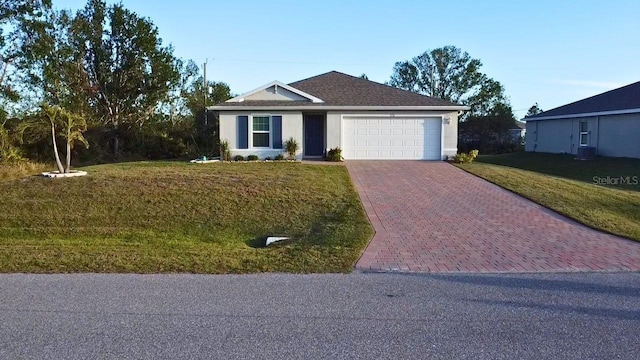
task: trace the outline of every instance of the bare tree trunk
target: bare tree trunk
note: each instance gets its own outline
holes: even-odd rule
[[[116,132],[116,134],[114,138],[114,144],[113,148],[114,154],[114,158],[117,159],[119,155],[119,136]]]
[[[56,163],[57,166],[60,173],[64,173],[64,168],[61,162],[58,151],[57,146],[57,144],[55,136],[55,128],[54,124],[51,124],[51,129],[53,145],[54,152]]]
[[[67,141],[66,146],[66,152],[67,150],[66,157],[66,166],[65,173],[69,173],[70,171],[71,153],[71,143],[68,139]]]

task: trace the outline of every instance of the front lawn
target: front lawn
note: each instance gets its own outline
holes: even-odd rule
[[[612,159],[602,158],[592,161],[581,161],[573,160],[574,156],[534,153],[518,153],[504,155],[480,156],[476,162],[471,164],[456,164],[462,169],[478,176],[591,227],[640,241],[640,184],[634,184],[634,179],[640,180],[640,160],[632,159]],[[631,182],[623,184],[618,180],[621,176]]]
[[[167,272],[211,273],[286,272],[349,272],[373,233],[345,167],[282,163],[207,164],[201,165],[172,162],[140,162],[93,166],[84,168],[90,175],[82,178],[50,179],[30,177],[0,183],[3,200],[0,204],[0,272],[127,272],[144,273]],[[268,235],[283,235],[292,237],[293,241],[267,248],[257,248],[260,239]]]

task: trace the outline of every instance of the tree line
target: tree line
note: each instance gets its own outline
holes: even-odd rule
[[[210,81],[205,85],[197,63],[177,58],[170,45],[163,44],[158,29],[152,22],[119,4],[107,5],[104,0],[88,0],[84,8],[75,12],[53,8],[52,0],[0,0],[0,86],[0,156],[4,160],[27,157],[34,160],[51,160],[50,124],[59,140],[65,140],[64,121],[49,121],[51,111],[66,115],[55,118],[74,119],[83,126],[75,129],[85,132],[81,142],[92,145],[87,149],[71,149],[83,162],[100,162],[132,157],[157,158],[172,158],[190,154],[213,155],[217,150],[217,125],[214,119],[206,119],[205,106],[224,101],[231,97],[229,86],[225,83]],[[43,123],[47,126],[34,126]]]
[[[231,97],[230,87],[222,82],[208,81],[206,85],[195,61],[176,58],[172,46],[162,43],[158,29],[150,19],[141,16],[119,4],[108,5],[104,0],[88,0],[84,8],[77,11],[55,9],[51,0],[0,0],[0,162],[24,159],[51,161],[52,144],[66,144],[66,170],[69,166],[71,153],[79,162],[92,163],[138,158],[155,159],[205,155],[218,156],[218,122],[204,111],[206,106],[224,101]],[[471,110],[462,115],[459,128],[461,148],[480,148],[482,153],[514,150],[503,146],[513,146],[506,135],[515,125],[515,117],[502,85],[482,72],[480,60],[451,45],[425,52],[409,60],[396,62],[388,85],[470,106]],[[53,145],[58,166],[62,170],[57,147]]]
[[[461,116],[458,131],[459,138],[458,145],[460,151],[467,152],[473,149],[479,149],[481,153],[494,153],[513,152],[523,148],[523,140],[509,130],[518,128],[513,110],[502,84],[481,71],[482,64],[481,60],[473,58],[466,52],[454,46],[444,46],[444,47],[426,51],[412,59],[395,63],[389,85],[399,88],[469,106],[470,110]],[[526,116],[532,116],[542,111],[536,102],[528,111]]]

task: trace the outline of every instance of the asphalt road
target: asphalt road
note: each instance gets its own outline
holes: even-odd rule
[[[196,275],[28,275],[16,274],[0,275],[0,359],[331,359],[640,359],[640,273],[606,274],[576,274],[496,275],[412,275],[394,274],[294,275],[277,274],[212,276]]]

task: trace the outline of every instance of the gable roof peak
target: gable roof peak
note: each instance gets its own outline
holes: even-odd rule
[[[247,92],[226,101],[227,102],[244,102],[246,98],[252,95],[269,88],[274,87],[280,87],[307,99],[313,103],[323,103],[323,100],[305,92],[288,85],[276,80],[273,81]]]

